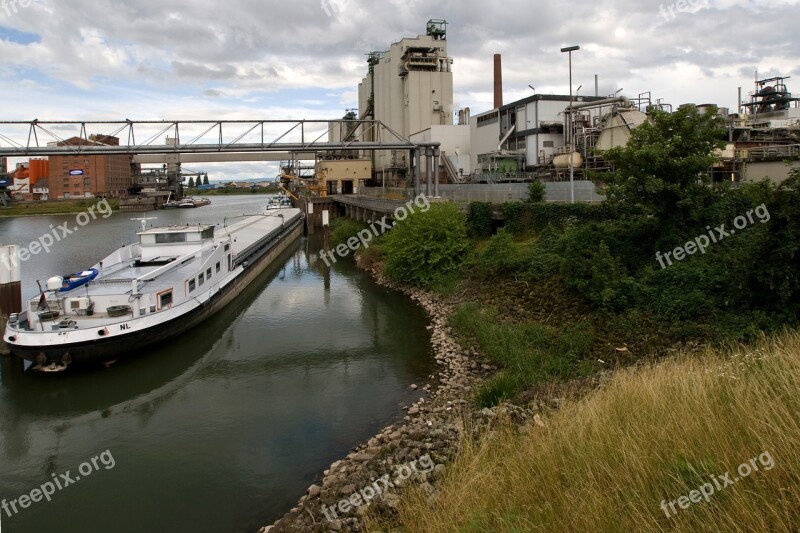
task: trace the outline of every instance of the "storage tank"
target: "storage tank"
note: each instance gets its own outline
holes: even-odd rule
[[[570,162],[570,155],[572,156],[572,164],[573,168],[577,168],[582,166],[584,162],[583,158],[581,154],[577,152],[573,152],[572,154],[565,154],[556,155],[553,160],[553,164],[556,169],[562,169],[569,168]]]

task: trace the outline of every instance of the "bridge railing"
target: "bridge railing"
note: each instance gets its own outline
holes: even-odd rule
[[[408,188],[386,187],[360,187],[358,193],[359,196],[365,196],[375,198],[390,200],[404,200],[413,198],[413,189]]]

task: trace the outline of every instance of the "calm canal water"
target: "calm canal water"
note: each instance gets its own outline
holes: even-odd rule
[[[330,270],[316,257],[321,243],[303,237],[235,303],[209,321],[161,347],[118,362],[110,368],[43,376],[24,370],[21,361],[0,357],[0,499],[14,500],[66,472],[82,479],[54,493],[50,501],[39,501],[11,516],[1,509],[3,532],[16,533],[49,531],[90,532],[254,531],[284,514],[329,464],[400,416],[399,405],[420,397],[407,387],[434,372],[424,312],[404,297],[379,287],[350,263],[340,261]],[[23,263],[23,290],[26,297],[37,295],[36,280],[87,268],[124,242],[134,241],[137,224],[129,219],[142,214],[116,213],[107,219],[98,218],[61,242],[48,254],[40,254]],[[190,210],[175,210],[146,214],[158,217],[157,225],[183,221],[219,223],[224,217],[261,212],[266,199],[249,197],[213,197],[211,206]],[[0,243],[25,245],[64,221],[74,225],[75,215],[0,219]],[[80,476],[79,465],[108,450],[102,459],[88,476]]]

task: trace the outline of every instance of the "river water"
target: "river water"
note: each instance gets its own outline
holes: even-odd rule
[[[111,367],[44,375],[28,371],[19,359],[0,358],[0,499],[6,499],[7,511],[0,507],[0,519],[5,532],[252,532],[282,516],[333,461],[402,415],[399,406],[421,397],[408,389],[435,371],[424,312],[401,295],[379,287],[349,262],[338,261],[330,270],[317,258],[320,242],[305,237],[297,241],[242,297],[206,323],[158,348],[119,361]],[[24,245],[64,223],[80,229],[57,243],[50,253],[38,253],[22,264],[24,297],[38,295],[36,280],[87,268],[121,244],[135,240],[138,213],[117,213],[77,227],[75,215],[0,219],[0,243]],[[158,217],[157,224],[184,222],[222,223],[225,217],[263,212],[264,196],[212,197],[212,206],[145,214]],[[33,490],[55,480],[62,486],[47,500]],[[19,498],[33,495],[38,503]],[[16,499],[16,513],[8,503]]]

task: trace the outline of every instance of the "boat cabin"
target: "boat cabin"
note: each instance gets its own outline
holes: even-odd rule
[[[185,225],[179,226],[154,228],[138,232],[141,249],[141,257],[138,264],[147,265],[165,264],[179,257],[197,250],[210,241],[214,239],[214,225]]]

